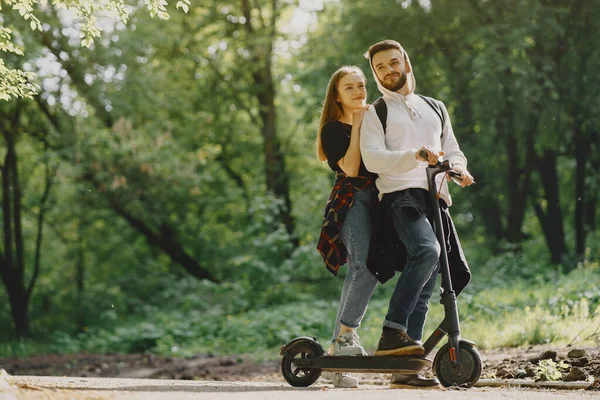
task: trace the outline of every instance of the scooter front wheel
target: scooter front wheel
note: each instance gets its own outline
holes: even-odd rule
[[[298,358],[303,359],[316,357],[324,355],[322,349],[309,341],[299,341],[286,349],[281,361],[281,371],[284,378],[291,386],[298,387],[307,387],[313,384],[320,376],[322,371],[318,368],[299,368],[294,365],[294,360]]]
[[[468,388],[472,387],[480,378],[482,371],[482,362],[480,354],[474,346],[468,343],[461,341],[459,345],[459,354],[460,363],[457,367],[453,366],[450,359],[450,347],[447,343],[439,350],[435,357],[433,366],[435,373],[441,384],[445,387],[456,386]]]

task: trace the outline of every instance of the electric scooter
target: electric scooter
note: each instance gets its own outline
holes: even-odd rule
[[[430,197],[434,209],[433,218],[436,235],[441,247],[440,257],[441,289],[441,302],[444,306],[445,318],[423,345],[425,351],[422,357],[412,356],[328,356],[319,342],[313,337],[298,337],[281,347],[281,371],[285,380],[294,387],[308,387],[318,380],[322,371],[341,372],[406,373],[420,372],[431,367],[443,387],[456,386],[470,388],[479,380],[482,370],[482,362],[481,357],[473,342],[461,338],[456,298],[456,294],[453,289],[450,274],[440,208],[436,195],[436,176],[441,173],[448,173],[453,180],[460,180],[460,174],[451,170],[447,160],[426,168]],[[446,335],[449,339],[438,351],[433,360],[427,358]]]

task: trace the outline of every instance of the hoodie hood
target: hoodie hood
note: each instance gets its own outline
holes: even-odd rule
[[[369,59],[370,67],[375,80],[377,82],[377,86],[383,97],[390,97],[398,99],[398,97],[404,98],[404,96],[397,92],[392,91],[384,87],[381,83],[375,71],[372,63],[372,59]],[[414,93],[416,86],[416,81],[413,70],[412,65],[407,53],[403,47],[401,51],[405,58],[406,64],[410,65],[411,71],[407,75],[407,79],[406,84],[409,88],[409,95]]]

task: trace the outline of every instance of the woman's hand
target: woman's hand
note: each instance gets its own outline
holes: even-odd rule
[[[439,157],[443,156],[445,153],[442,151],[437,152],[432,146],[424,146],[419,149],[416,153],[415,157],[417,161],[423,161],[428,162],[429,165],[433,165],[437,164]]]
[[[366,106],[359,108],[353,113],[352,118],[353,118],[352,125],[360,127],[361,124],[364,116],[364,112],[369,109],[370,105],[366,105]]]

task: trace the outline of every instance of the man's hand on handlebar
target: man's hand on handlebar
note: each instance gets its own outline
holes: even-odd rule
[[[444,155],[443,151],[438,152],[431,146],[424,146],[418,150],[416,154],[416,160],[428,162],[429,165],[436,165],[438,161],[439,157]]]
[[[473,176],[466,169],[466,168],[460,165],[456,165],[452,167],[452,174],[447,175],[449,180],[454,180],[458,184],[463,187],[469,186],[475,183]],[[432,166],[437,164],[439,160],[439,157],[443,156],[445,152],[441,151],[437,152],[432,146],[424,146],[418,150],[415,156],[418,161],[425,161]]]
[[[463,187],[469,186],[475,183],[473,176],[470,174],[468,170],[461,165],[454,165],[452,168],[453,171],[460,174],[461,175],[455,178],[459,178],[453,180],[458,184]],[[449,179],[451,178],[449,175]]]

